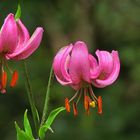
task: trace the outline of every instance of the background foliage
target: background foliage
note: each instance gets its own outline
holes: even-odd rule
[[[28,60],[28,68],[30,72],[32,87],[36,97],[36,102],[40,113],[42,112],[47,82],[50,68],[53,57],[58,49],[68,44],[77,40],[82,40],[86,42],[92,53],[94,53],[96,49],[115,50],[119,51],[121,62],[121,72],[117,81],[111,86],[101,89],[94,89],[95,95],[103,95],[103,115],[101,116],[96,115],[96,110],[92,111],[90,116],[86,116],[83,110],[83,106],[79,104],[79,115],[76,119],[72,114],[63,113],[59,115],[53,125],[53,129],[55,130],[55,134],[47,133],[48,140],[63,140],[67,138],[67,140],[86,140],[94,139],[99,140],[105,139],[110,140],[140,140],[140,107],[139,109],[140,103],[140,0],[21,0],[20,2],[22,10],[22,14],[21,19],[28,28],[31,34],[37,26],[43,26],[44,30],[45,30],[43,40],[40,47]],[[24,79],[23,66],[22,62],[9,62],[11,68],[19,70],[20,78],[17,87],[13,89],[8,88],[5,95],[0,94],[0,140],[16,140],[16,132],[14,126],[15,119],[21,126],[25,108],[30,109],[26,94]],[[50,110],[63,105],[65,96],[70,97],[74,92],[70,87],[63,87],[54,80],[54,82],[51,93],[50,102]],[[5,18],[9,12],[15,13],[17,7],[18,1],[14,0],[0,0],[0,25],[2,25]],[[30,110],[29,111],[29,118],[31,118]]]

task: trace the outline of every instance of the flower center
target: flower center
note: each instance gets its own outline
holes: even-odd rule
[[[107,75],[104,71],[102,72],[101,73],[98,78],[98,79],[102,80],[106,79],[106,75]]]

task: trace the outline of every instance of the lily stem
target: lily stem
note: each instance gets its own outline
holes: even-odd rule
[[[38,120],[37,114],[36,110],[37,112],[35,105],[34,96],[32,91],[30,82],[29,77],[27,66],[27,64],[25,60],[24,62],[24,66],[25,76],[27,84],[27,89],[28,97],[31,109],[34,123],[36,131],[36,136],[38,133],[39,121]]]
[[[45,102],[42,116],[41,125],[41,127],[44,123],[46,118],[46,116],[48,109],[48,105],[50,92],[51,82],[53,78],[53,70],[51,66],[51,68],[49,78],[46,92]]]

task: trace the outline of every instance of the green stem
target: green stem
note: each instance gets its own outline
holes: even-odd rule
[[[32,91],[30,82],[28,73],[26,61],[24,61],[24,66],[25,76],[27,84],[27,89],[28,97],[31,109],[34,123],[36,131],[36,134],[38,134],[38,130],[39,124],[37,116],[35,104],[33,92]]]
[[[46,95],[44,107],[43,112],[41,123],[42,126],[45,121],[46,117],[46,116],[48,109],[48,105],[50,92],[51,82],[53,78],[53,70],[51,66],[51,68],[49,78],[48,84],[47,87]]]

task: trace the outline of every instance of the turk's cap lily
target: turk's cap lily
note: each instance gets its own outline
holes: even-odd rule
[[[24,59],[28,57],[38,48],[40,43],[42,39],[43,32],[43,28],[39,27],[37,28],[31,37],[30,36],[27,29],[24,25],[20,19],[17,21],[15,20],[14,15],[10,13],[6,18],[0,32],[0,53],[7,59],[19,60]]]
[[[4,66],[6,66],[9,71],[12,75],[12,78],[10,83],[10,87],[14,87],[16,85],[18,78],[18,72],[10,69],[7,63],[7,60],[20,60],[25,59],[31,55],[39,46],[41,42],[43,34],[43,28],[41,27],[37,27],[35,31],[31,37],[30,37],[29,33],[27,29],[20,19],[19,18],[16,22],[14,15],[15,14],[10,13],[5,19],[0,31],[0,70],[1,68],[0,75],[0,89],[1,93],[5,93],[6,91],[7,75],[6,71],[4,70]]]
[[[75,89],[77,91],[76,92],[70,100],[67,97],[65,100],[65,107],[67,112],[70,112],[70,104],[72,100],[73,102],[73,110],[75,117],[76,115],[77,117],[78,113],[77,105],[82,95],[84,95],[84,107],[87,114],[89,114],[89,109],[98,106],[98,114],[102,114],[102,96],[96,97],[92,89],[92,86],[95,86],[99,88],[102,88],[112,84],[117,78],[119,74],[120,68],[120,64],[118,52],[113,50],[111,53],[107,51],[103,51],[97,50],[95,54],[96,54],[96,58],[88,52],[88,49],[85,43],[81,41],[77,41],[74,45],[72,44],[62,48],[56,55],[53,62],[53,68],[56,78],[60,84],[64,85],[68,85]],[[74,100],[77,98],[77,101]]]

